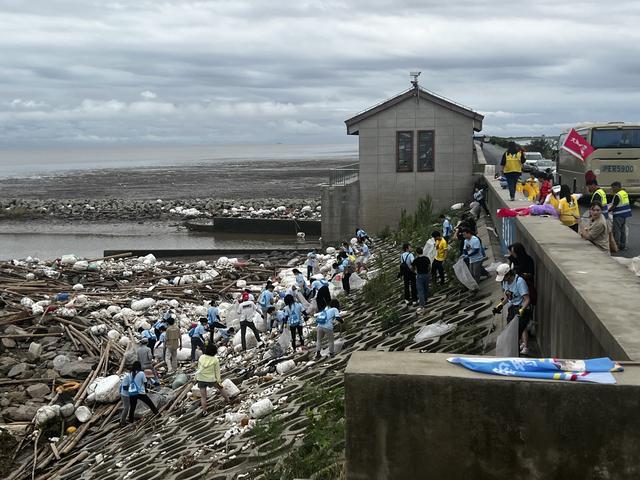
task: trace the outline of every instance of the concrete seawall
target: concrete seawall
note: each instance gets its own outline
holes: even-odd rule
[[[557,219],[531,216],[506,219],[498,219],[495,211],[500,208],[513,208],[530,206],[530,202],[521,200],[509,201],[507,191],[502,189],[496,179],[485,177],[489,185],[488,204],[498,233],[503,243],[521,242],[535,261],[538,299],[535,316],[538,325],[537,338],[543,355],[567,358],[580,358],[606,356],[619,360],[640,360],[640,279],[599,249],[560,223]]]
[[[564,479],[637,479],[640,475],[637,453],[640,443],[637,410],[640,406],[640,366],[628,366],[624,372],[614,374],[618,385],[605,385],[509,378],[476,373],[446,362],[450,354],[393,352],[354,352],[345,371],[347,433],[346,454],[347,458],[346,477],[350,480],[395,479],[399,480],[420,479],[454,480],[458,479],[529,480]]]

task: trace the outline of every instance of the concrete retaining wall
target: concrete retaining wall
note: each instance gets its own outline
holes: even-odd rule
[[[538,327],[537,336],[543,355],[567,358],[578,358],[608,356],[620,360],[640,360],[640,279],[596,247],[553,218],[531,217],[521,217],[505,220],[498,219],[494,212],[499,208],[529,207],[530,202],[521,200],[509,201],[507,191],[500,188],[499,181],[486,177],[489,186],[488,203],[499,235],[503,237],[504,243],[521,242],[535,261],[538,302],[535,315]]]
[[[324,185],[322,188],[322,245],[332,245],[342,241],[348,240],[353,237],[359,221],[360,193],[360,186],[359,181],[355,181],[343,186],[334,186]]]
[[[640,367],[634,366],[615,374],[618,385],[600,385],[571,382],[526,380],[479,374],[445,362],[449,355],[399,352],[354,352],[345,373],[347,433],[346,452],[347,480],[385,480],[432,479],[436,480],[593,479],[640,479],[640,464],[637,453],[640,448]]]

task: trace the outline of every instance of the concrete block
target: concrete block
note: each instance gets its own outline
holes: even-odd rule
[[[399,352],[353,352],[345,373],[347,436],[346,441],[346,476],[348,480],[391,479],[483,479],[502,480],[525,479],[635,479],[640,477],[640,464],[637,453],[640,448],[640,366],[628,366],[623,373],[614,374],[619,385],[600,385],[572,382],[529,380],[479,374],[445,362],[449,355]]]

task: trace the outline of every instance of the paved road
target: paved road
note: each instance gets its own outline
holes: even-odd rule
[[[640,202],[638,202],[633,206],[632,218],[628,220],[629,231],[628,246],[626,250],[618,255],[630,258],[640,255]],[[483,150],[487,163],[490,164],[499,165],[500,160],[505,149],[497,146],[484,143]],[[496,169],[498,172],[499,168]]]

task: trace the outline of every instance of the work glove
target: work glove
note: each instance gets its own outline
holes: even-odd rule
[[[523,307],[519,309],[518,314],[520,316],[522,316],[524,313],[526,308],[524,307]]]
[[[492,314],[494,315],[499,314],[502,312],[503,306],[502,304],[497,304],[492,310]]]

